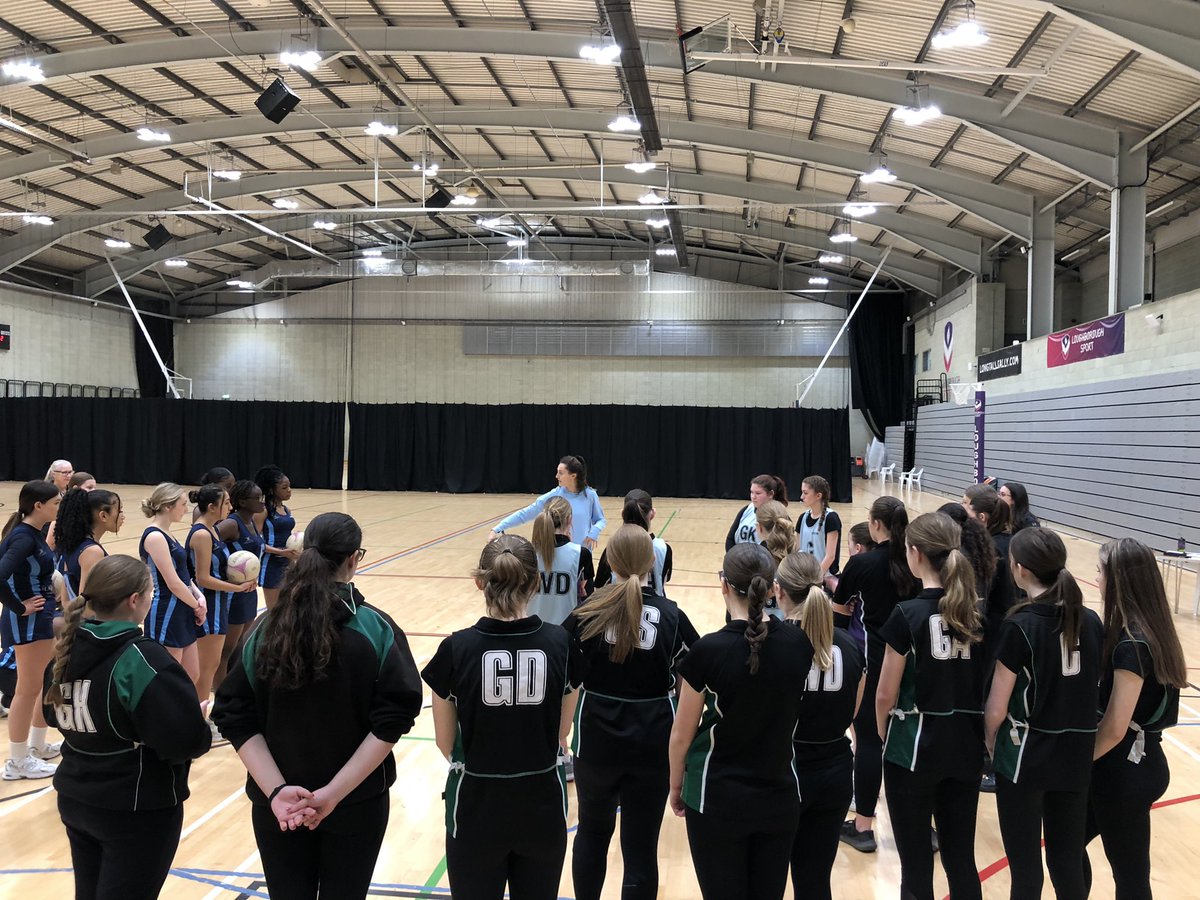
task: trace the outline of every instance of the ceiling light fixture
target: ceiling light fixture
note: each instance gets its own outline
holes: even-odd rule
[[[955,28],[939,30],[931,40],[932,48],[941,50],[978,47],[988,42],[989,36],[975,19],[975,0],[964,0],[950,8],[947,15],[947,21],[958,9],[963,12],[963,19]]]
[[[375,119],[364,128],[364,134],[373,137],[396,136],[398,133],[398,126],[387,125]]]
[[[665,217],[660,218],[650,218],[646,220],[646,225],[651,228],[660,229],[667,227],[669,224],[669,219]]]
[[[501,260],[501,262],[509,264],[527,264],[533,262],[533,260],[527,257],[521,256],[516,257],[507,257]]]
[[[616,132],[633,132],[641,130],[641,125],[639,120],[630,116],[622,114],[617,117],[608,123],[608,130]]]
[[[281,197],[273,200],[272,204],[275,208],[285,210],[294,210],[299,207],[299,203],[296,201],[289,198]]]
[[[639,142],[634,148],[631,161],[625,164],[625,168],[639,174],[643,174],[657,168],[657,164],[646,151],[643,143]]]
[[[908,105],[899,107],[895,111],[894,117],[910,127],[918,127],[941,116],[941,109],[930,101],[929,90],[929,85],[914,80],[907,87]]]
[[[499,217],[481,218],[476,220],[478,225],[484,228],[495,228],[513,224],[510,216],[505,215]]]
[[[875,151],[870,156],[867,171],[860,178],[860,182],[864,184],[883,183],[891,183],[897,181],[897,176],[889,169],[887,154],[882,151]]]
[[[506,245],[511,248],[520,248],[528,246],[528,241],[522,237],[513,237],[506,240]]]
[[[835,227],[835,231],[830,237],[831,242],[837,244],[852,243],[857,242],[858,237],[851,232],[849,222],[840,221]]]
[[[322,61],[322,57],[317,51],[309,50],[300,52],[288,51],[281,52],[279,56],[279,64],[295,69],[301,69],[308,72],[313,72],[319,67]]]
[[[879,210],[876,205],[866,200],[865,192],[857,191],[851,194],[850,200],[842,209],[843,213],[853,218],[861,218],[875,214]]]
[[[615,42],[599,45],[586,45],[580,48],[579,57],[600,65],[614,65],[619,61],[622,50]]]
[[[660,246],[655,249],[656,256],[665,257],[673,257],[677,255],[677,251],[674,247]]]
[[[0,69],[6,77],[31,83],[37,83],[45,80],[45,75],[40,65],[29,61],[14,60],[3,64]]]
[[[666,203],[668,198],[660,196],[651,188],[647,193],[638,198],[638,203],[645,205],[650,205]]]
[[[29,225],[34,225],[49,226],[54,224],[53,219],[47,215],[35,214],[24,214],[22,218],[23,223]]]
[[[439,170],[439,164],[435,161],[428,160],[423,154],[419,161],[414,161],[411,166],[412,170],[418,172],[426,177],[431,177],[436,176]]]
[[[383,250],[378,248],[370,248],[362,250],[363,257],[370,258],[379,258],[383,256]]]
[[[323,220],[317,220],[313,222],[313,228],[318,229],[316,230],[330,231],[334,230],[337,226],[335,223]]]
[[[164,261],[164,266],[171,268],[184,268],[188,267],[188,262],[186,259],[178,258],[172,258]]]
[[[827,253],[819,255],[818,262],[822,264],[839,264],[843,262],[845,258],[841,255]]]
[[[112,238],[107,238],[104,242],[106,247],[113,249],[130,249],[132,245],[130,242],[125,240]]]
[[[824,286],[829,284],[829,280],[827,277],[813,276],[808,279],[809,286],[810,285]]]
[[[225,282],[228,286],[244,290],[254,289],[254,283],[244,280],[236,279],[232,279]]]
[[[471,206],[475,205],[478,199],[479,193],[478,189],[472,186],[463,191],[460,191],[453,196],[451,200],[451,205],[462,206]]]
[[[238,181],[241,177],[241,173],[237,170],[228,169],[226,170],[215,170],[211,172],[212,177],[223,180],[230,181]]]
[[[136,135],[139,140],[146,142],[170,142],[171,138],[170,133],[163,131],[157,131],[148,127],[141,127],[136,130]]]

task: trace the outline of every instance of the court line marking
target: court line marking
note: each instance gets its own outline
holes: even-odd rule
[[[368,572],[373,568],[415,553],[456,537],[466,534],[494,520],[495,516],[489,516],[483,520],[455,531],[402,550],[374,561],[358,569],[358,573]],[[518,510],[513,510],[502,515],[501,520],[509,515]]]
[[[657,535],[659,537],[663,536],[673,520],[680,511],[680,508],[676,508],[671,514],[667,521]]]
[[[4,807],[0,812],[0,817],[7,816],[29,804],[48,793],[54,790],[53,785],[22,795],[20,799]]]
[[[240,787],[206,812],[181,832],[180,843],[213,818],[241,797],[245,796],[245,787]]]
[[[260,856],[257,848],[231,872],[215,873],[208,873],[203,870],[193,870],[207,874],[222,874],[226,876],[223,882],[206,895],[202,900],[217,900],[221,895],[221,891],[231,889],[224,886],[231,885],[234,878],[251,877],[258,877],[253,874],[242,872],[248,867]]]

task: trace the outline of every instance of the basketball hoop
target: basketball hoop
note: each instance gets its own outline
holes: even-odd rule
[[[975,382],[975,383],[964,382],[962,383],[954,383],[949,385],[951,392],[952,401],[958,405],[970,405],[974,403],[975,397],[975,393],[983,389],[982,383]]]

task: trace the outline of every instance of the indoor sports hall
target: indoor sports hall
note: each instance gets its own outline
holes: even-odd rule
[[[808,605],[831,608],[837,634],[861,634],[852,804],[842,803],[832,870],[817,881],[713,888],[699,840],[702,810],[664,803],[651,886],[629,874],[618,830],[586,891],[578,860],[579,782],[565,783],[568,766],[595,772],[578,744],[546,776],[564,780],[566,848],[555,898],[710,900],[1008,897],[1126,898],[1200,896],[1189,863],[1200,805],[1200,217],[1200,2],[1081,0],[563,0],[13,0],[0,11],[0,523],[10,523],[0,546],[0,693],[7,708],[0,725],[0,898],[131,897],[74,867],[64,777],[102,786],[74,734],[95,731],[82,712],[40,728],[41,671],[109,621],[74,598],[82,551],[62,510],[83,511],[93,555],[146,560],[155,597],[172,591],[146,535],[181,560],[200,521],[213,540],[211,580],[239,587],[247,615],[235,633],[215,624],[203,578],[174,595],[195,606],[195,653],[161,636],[140,586],[113,598],[146,619],[147,667],[199,693],[205,752],[192,753],[180,830],[159,895],[182,900],[307,897],[266,872],[256,817],[276,811],[270,783],[247,790],[247,752],[232,717],[238,685],[264,696],[245,666],[322,557],[352,616],[388,623],[381,660],[410,656],[421,709],[394,742],[395,780],[379,789],[385,828],[366,897],[501,899],[470,887],[455,814],[469,704],[431,684],[453,641],[495,612],[490,579],[528,546],[546,593],[544,527],[555,492],[573,507],[549,543],[575,549],[571,607],[617,596],[588,567],[621,578],[624,538],[654,547],[655,568],[628,573],[694,627],[703,648],[723,634],[758,663],[754,629],[818,647],[809,682],[753,692],[767,728],[818,688],[821,644],[775,591],[792,556],[814,556]],[[915,852],[894,800],[929,772],[895,762],[907,710],[923,723],[967,722],[970,791],[977,806],[969,891],[947,880],[965,844],[944,807],[932,812],[930,852]],[[930,594],[942,622],[958,559],[969,561],[975,608],[932,664],[892,640],[898,613]],[[668,665],[667,729],[692,699],[714,768],[737,717],[698,673],[693,638]],[[938,665],[973,657],[982,683],[970,708],[931,712]],[[1024,800],[1071,794],[1070,828],[1045,809],[1046,847],[1018,850],[1016,788]],[[1082,787],[1031,783],[1001,764],[1009,740],[1040,776],[1081,746]],[[860,551],[911,582],[874,622]],[[1046,683],[1024,621],[1045,606],[1065,637]],[[1076,704],[1066,610],[1102,637]],[[362,533],[330,557],[310,525],[329,513],[350,516]],[[344,739],[320,716],[303,720],[279,760]],[[297,834],[319,835],[325,813],[315,782],[296,795]],[[1153,764],[1162,777],[1113,817],[1106,787],[1140,783]],[[863,741],[861,711],[879,701],[891,749]],[[767,778],[753,750],[712,778]],[[523,830],[494,809],[475,818],[502,843]],[[738,581],[736,555],[769,558],[774,576]],[[248,527],[259,538],[248,583],[232,569]],[[1040,719],[1057,705],[1087,710],[1082,728]],[[884,762],[883,789],[861,787],[870,747]],[[453,766],[442,749],[446,709],[460,725]],[[519,747],[537,730],[511,724],[494,746]],[[1018,633],[1031,642],[1025,669],[1008,654]],[[991,598],[1004,578],[1010,598],[993,621]],[[805,775],[793,752],[789,771],[803,805]],[[954,546],[921,544],[934,523]],[[513,888],[512,900],[548,900],[549,894]],[[577,498],[595,497],[582,532]]]

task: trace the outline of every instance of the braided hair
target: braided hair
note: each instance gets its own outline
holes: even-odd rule
[[[764,608],[776,570],[775,560],[765,547],[754,543],[742,543],[735,546],[726,553],[722,567],[722,576],[726,584],[740,597],[744,597],[748,604],[747,628],[745,633],[750,652],[747,664],[751,675],[756,674],[759,668],[761,647],[767,635],[768,623],[764,615]]]

